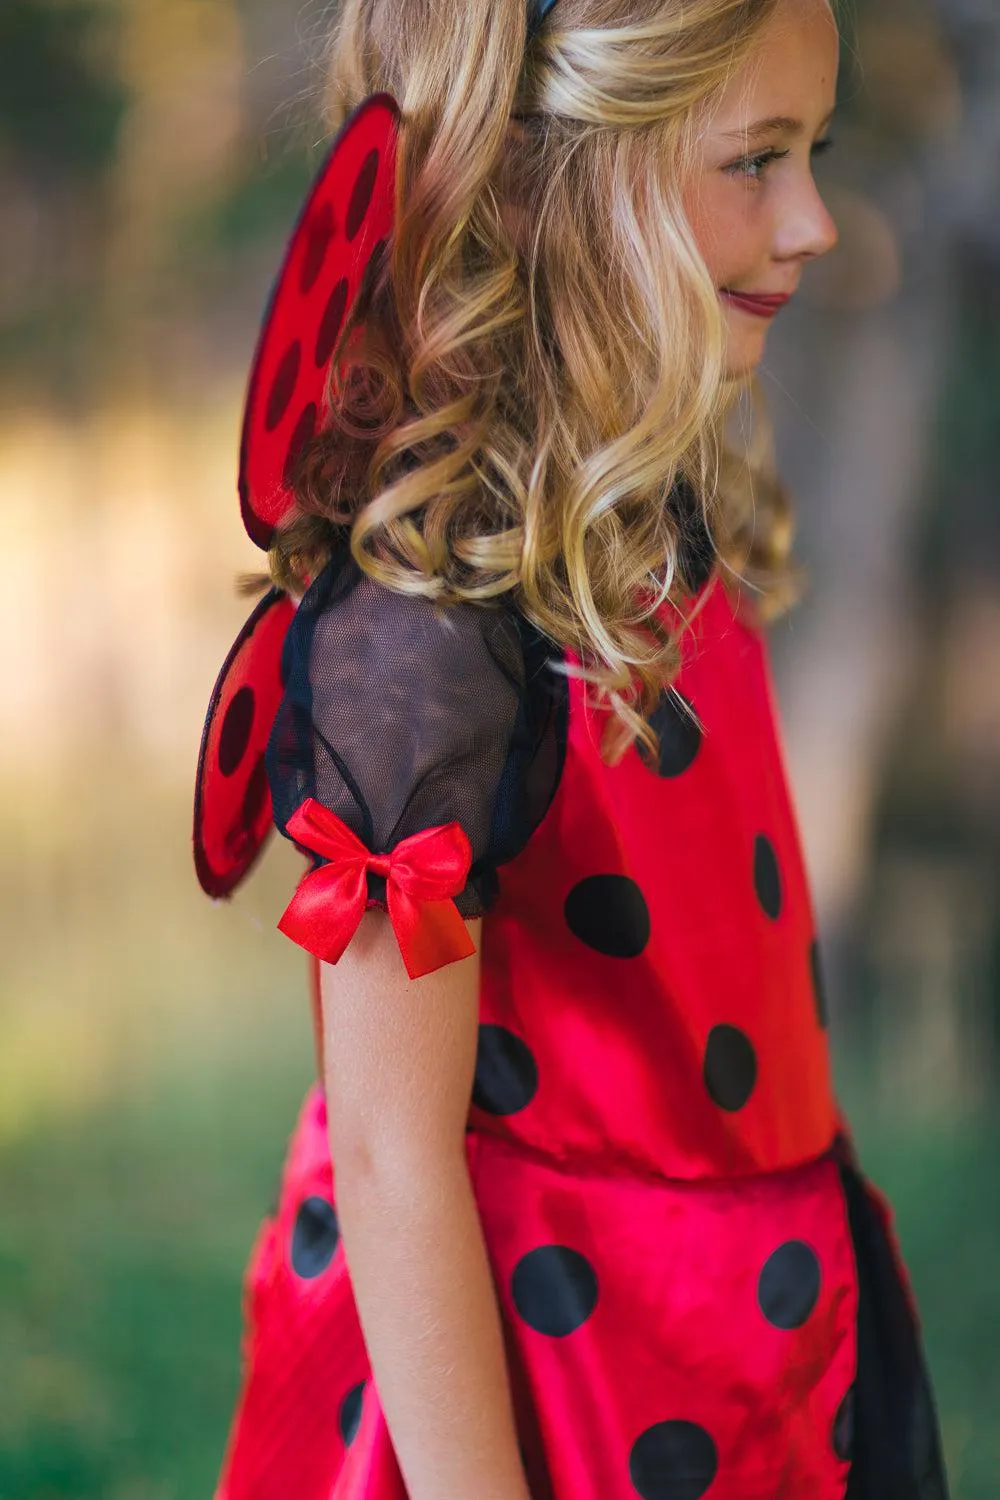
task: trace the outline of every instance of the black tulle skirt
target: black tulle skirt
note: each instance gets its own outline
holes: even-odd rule
[[[846,1500],[948,1500],[949,1493],[936,1410],[914,1307],[887,1214],[880,1214],[870,1187],[866,1190],[863,1177],[846,1141],[839,1144],[838,1157],[857,1263],[859,1288],[857,1379],[843,1439],[850,1446],[852,1462]]]

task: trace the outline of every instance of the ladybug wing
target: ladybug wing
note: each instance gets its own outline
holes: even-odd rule
[[[248,383],[240,454],[239,487],[242,516],[250,538],[264,550],[291,502],[289,479],[299,454],[323,423],[328,366],[340,331],[354,304],[371,261],[382,252],[393,223],[398,105],[388,93],[370,95],[351,115],[339,133],[308,196],[290,240],[264,320]]]
[[[282,650],[295,605],[286,593],[273,587],[257,604],[238,635],[217,678],[209,704],[201,742],[195,792],[193,834],[195,867],[202,889],[213,898],[228,896],[247,875],[272,829],[272,807],[264,760],[264,752],[284,689],[282,674]]]
[[[265,315],[248,382],[240,450],[239,489],[242,516],[250,538],[265,550],[292,500],[288,480],[301,451],[324,421],[328,366],[340,332],[351,311],[373,258],[380,254],[392,230],[399,107],[389,94],[376,94],[363,101],[339,132],[308,196],[292,234]],[[285,637],[295,606],[285,593],[273,588],[251,613],[227,657],[212,693],[201,742],[195,793],[193,840],[196,869],[202,888],[214,898],[230,895],[252,867],[272,827],[272,808],[263,755],[283,692],[281,661]]]

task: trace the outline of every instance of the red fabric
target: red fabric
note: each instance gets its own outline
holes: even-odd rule
[[[532,1500],[752,1500],[843,1500],[849,1471],[836,1422],[856,1375],[857,1279],[844,1200],[831,1150],[838,1128],[814,953],[815,925],[779,740],[764,642],[715,585],[688,639],[678,688],[696,709],[703,731],[691,764],[651,766],[637,750],[610,768],[599,757],[600,727],[573,681],[566,762],[555,801],[522,854],[500,870],[501,896],[483,920],[480,1051],[467,1140],[470,1173],[496,1284]],[[294,1248],[312,1199],[335,1213],[336,1190],[319,1090],[310,1095],[290,1153],[278,1216],[252,1266],[245,1383],[216,1500],[402,1500],[404,1493],[362,1337],[341,1244],[315,1277],[299,1274]],[[596,876],[638,888],[649,920],[644,942],[617,956],[594,948],[607,915],[604,884],[587,910],[596,930],[580,924],[579,904]],[[363,1382],[359,1425],[344,1430],[338,1414]]]
[[[715,583],[685,642],[677,689],[695,707],[704,729],[694,761],[680,774],[658,777],[636,749],[613,768],[600,759],[600,726],[584,705],[582,683],[572,682],[567,759],[554,805],[522,855],[501,870],[501,896],[484,923],[482,1022],[497,1023],[528,1039],[539,1076],[550,1080],[522,1113],[498,1118],[473,1109],[476,1127],[515,1138],[527,1148],[568,1161],[617,1158],[623,1166],[683,1179],[736,1177],[798,1165],[827,1151],[838,1131],[829,1050],[811,957],[818,933],[787,775],[764,636],[738,617],[722,586]],[[565,919],[567,900],[585,882],[611,873],[639,887],[648,912],[649,938],[640,954],[623,960],[581,943]],[[735,1109],[719,1108],[704,1086],[706,1054],[717,1027],[751,1043],[757,1071],[748,1100]],[[764,836],[780,871],[780,912],[766,915],[755,888],[755,855]]]
[[[829,1159],[744,1184],[649,1182],[611,1171],[586,1176],[529,1156],[478,1132],[468,1133],[467,1155],[498,1291],[514,1397],[532,1500],[636,1500],[627,1460],[641,1434],[668,1417],[710,1433],[718,1464],[709,1488],[663,1488],[662,1496],[736,1500],[842,1500],[848,1470],[830,1442],[840,1401],[854,1379],[856,1298],[851,1249],[835,1166]],[[317,1086],[307,1098],[290,1149],[278,1212],[262,1229],[246,1277],[246,1380],[215,1500],[405,1500],[406,1494],[366,1354],[341,1243],[323,1274],[307,1280],[296,1274],[289,1255],[300,1205],[314,1195],[336,1203],[322,1094]],[[602,1275],[598,1310],[582,1328],[556,1339],[525,1326],[510,1290],[518,1260],[536,1245],[599,1246]],[[757,1306],[758,1271],[779,1239],[806,1242],[816,1250],[825,1269],[822,1291],[806,1326],[789,1332],[768,1325]],[[341,1419],[343,1402],[362,1385],[360,1423],[345,1442]]]
[[[457,824],[425,830],[401,841],[389,854],[372,854],[339,817],[314,799],[308,797],[287,822],[288,834],[302,847],[325,858],[329,862],[305,875],[279,922],[278,929],[315,956],[336,965],[354,935],[367,904],[367,873],[385,877],[388,911],[410,979],[416,978],[475,952],[474,944],[453,900],[464,887],[472,860],[467,836]]]

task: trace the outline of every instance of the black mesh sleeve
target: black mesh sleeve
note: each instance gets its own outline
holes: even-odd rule
[[[311,796],[337,814],[372,852],[387,853],[410,834],[454,821],[460,824],[471,842],[473,861],[469,882],[455,904],[466,918],[483,914],[496,895],[498,866],[523,847],[552,797],[561,768],[565,731],[564,679],[552,671],[550,654],[512,608],[464,604],[441,610],[423,596],[398,594],[368,579],[344,551],[332,558],[301,601],[287,638],[283,663],[285,692],[268,748],[267,762],[276,824],[283,832],[292,811]],[[382,900],[385,885],[372,875],[368,884],[371,899]]]

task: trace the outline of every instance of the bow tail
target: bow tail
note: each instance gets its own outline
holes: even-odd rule
[[[416,979],[456,961],[473,955],[477,948],[453,899],[416,901],[391,880],[387,886],[387,905],[405,967],[410,978]]]
[[[316,957],[331,964],[337,964],[357,929],[366,906],[366,884],[363,864],[346,869],[331,864],[318,868],[303,877],[277,925],[279,930]]]

